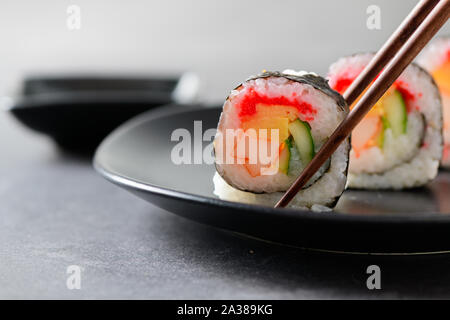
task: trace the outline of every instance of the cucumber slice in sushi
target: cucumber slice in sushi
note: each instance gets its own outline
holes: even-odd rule
[[[384,109],[386,113],[386,119],[393,133],[394,137],[397,137],[401,135],[406,133],[407,129],[407,124],[408,120],[407,115],[407,110],[405,102],[400,92],[395,89],[392,94],[387,96],[383,101]]]
[[[300,159],[305,167],[310,161],[311,161],[315,154],[314,143],[311,133],[311,129],[310,125],[306,122],[298,119],[290,123],[288,128],[293,138],[300,155]]]

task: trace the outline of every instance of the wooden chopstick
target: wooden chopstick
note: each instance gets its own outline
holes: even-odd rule
[[[397,29],[390,37],[370,62],[346,90],[343,95],[349,106],[352,105],[361,94],[381,71],[384,66],[391,60],[396,53],[423,21],[426,17],[437,4],[440,0],[421,0],[414,8]]]
[[[324,144],[312,160],[275,206],[274,208],[285,207],[323,164],[334,152],[338,147],[351,133],[351,132],[400,75],[449,18],[450,12],[450,0],[441,0],[418,27],[407,42],[403,45],[387,65],[381,67],[382,71],[379,77],[375,80],[373,84],[361,98],[347,117],[338,127]]]

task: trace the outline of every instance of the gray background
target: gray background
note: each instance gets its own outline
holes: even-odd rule
[[[91,167],[90,159],[63,153],[55,148],[49,139],[31,132],[17,124],[7,113],[0,113],[0,298],[327,298],[372,298],[449,297],[450,259],[446,256],[402,257],[361,257],[326,255],[277,246],[238,237],[185,220],[157,208],[104,181]],[[415,1],[323,1],[172,1],[0,1],[0,40],[0,93],[6,94],[25,73],[56,73],[65,71],[111,73],[118,72],[143,73],[177,72],[181,70],[197,71],[202,81],[200,100],[219,101],[235,83],[262,69],[298,68],[325,74],[329,63],[341,55],[377,49],[414,5]],[[365,10],[369,4],[378,4],[382,11],[382,31],[367,31]],[[366,266],[377,263],[382,269],[382,290],[375,292],[366,289]],[[66,25],[66,9],[69,4],[80,5],[82,13],[82,30],[68,31]],[[66,267],[73,264],[83,267],[81,290],[67,290],[66,285]]]
[[[313,1],[295,0],[270,1],[266,0],[173,0],[143,1],[98,0],[50,1],[0,0],[0,39],[1,43],[0,90],[8,90],[21,75],[31,73],[54,73],[65,71],[106,73],[110,72],[153,73],[175,72],[189,70],[197,72],[202,80],[201,99],[220,101],[234,85],[248,76],[259,72],[263,69],[271,70],[298,69],[310,71],[325,75],[329,65],[339,57],[357,52],[377,50],[415,5],[416,0],[317,0]],[[381,30],[368,30],[366,26],[366,8],[373,3],[381,8]],[[66,25],[67,18],[66,9],[71,4],[77,4],[81,10],[81,30],[69,31]],[[450,25],[446,25],[442,33],[450,33]]]

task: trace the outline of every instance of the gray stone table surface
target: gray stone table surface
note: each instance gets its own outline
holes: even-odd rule
[[[302,251],[239,237],[183,219],[149,204],[106,181],[93,170],[90,159],[61,153],[47,138],[31,132],[19,125],[7,113],[1,113],[0,121],[0,298],[52,298],[75,299],[79,298],[124,299],[312,299],[359,298],[440,298],[449,296],[450,272],[450,257],[446,255],[414,257],[389,257],[334,255]],[[380,265],[382,273],[382,290],[370,291],[366,288],[366,267],[372,264]],[[82,266],[81,290],[68,290],[66,284],[68,265]]]

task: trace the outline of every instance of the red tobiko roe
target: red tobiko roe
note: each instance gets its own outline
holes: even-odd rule
[[[306,116],[304,120],[309,121],[314,119],[313,115],[317,113],[316,109],[312,107],[312,105],[306,102],[295,99],[296,95],[294,92],[292,95],[292,99],[283,96],[275,97],[269,97],[258,93],[252,88],[250,88],[245,96],[241,100],[238,104],[237,107],[239,111],[239,117],[251,116],[256,113],[256,105],[260,103],[268,105],[278,105],[294,107],[302,114]]]
[[[333,89],[340,93],[341,94],[343,94],[348,87],[350,86],[354,79],[350,79],[350,78],[345,77],[343,78],[339,78],[336,82]]]
[[[397,90],[400,91],[400,92],[405,100],[415,100],[415,94],[411,92],[408,88],[408,84],[402,81],[398,80],[393,84],[395,85]]]

